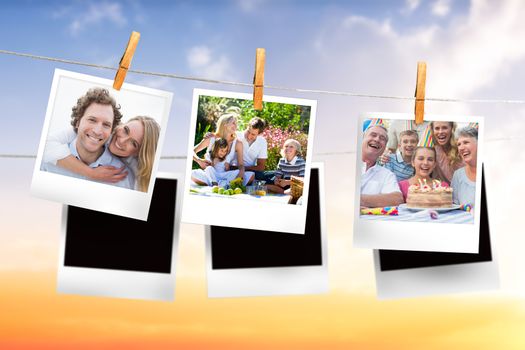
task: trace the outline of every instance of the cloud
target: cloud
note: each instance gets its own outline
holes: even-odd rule
[[[525,7],[521,6],[522,2],[513,0],[495,3],[479,0],[473,0],[468,13],[458,15],[445,25],[431,23],[414,27],[396,28],[389,19],[374,19],[366,17],[351,15],[341,18],[337,24],[325,23],[314,40],[314,46],[328,67],[336,67],[346,62],[337,80],[349,79],[361,83],[370,79],[362,79],[361,73],[352,68],[361,63],[368,62],[368,66],[377,66],[376,72],[384,72],[381,85],[393,83],[391,93],[395,95],[395,88],[400,86],[399,79],[406,80],[406,62],[414,62],[410,66],[410,74],[415,76],[415,63],[420,60],[426,60],[429,66],[427,76],[427,96],[465,98],[488,86],[502,74],[508,72],[510,65],[525,59],[525,47],[519,43],[525,35],[525,24],[522,20],[525,15]],[[388,54],[388,61],[384,60],[384,54]],[[387,68],[392,69],[387,73],[382,70]]]
[[[228,57],[225,55],[216,56],[209,47],[203,45],[193,47],[188,51],[187,58],[187,62],[193,73],[198,75],[203,78],[218,79],[218,80],[225,79],[233,79],[232,66]]]
[[[409,14],[413,12],[418,8],[420,4],[420,0],[405,0],[405,6],[401,11],[401,13],[405,14]]]
[[[83,31],[87,28],[94,25],[110,23],[119,27],[124,26],[127,22],[127,20],[123,13],[122,4],[110,2],[100,2],[98,3],[88,3],[87,8],[76,8],[72,6],[63,7],[55,11],[52,15],[53,18],[71,18],[71,22],[68,27],[69,31],[72,35],[76,35]]]
[[[436,0],[433,4],[431,9],[432,13],[433,14],[437,16],[442,17],[446,16],[450,11],[450,0]]]

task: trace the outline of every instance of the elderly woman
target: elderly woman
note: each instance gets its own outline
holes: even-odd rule
[[[453,199],[454,203],[464,205],[469,204],[473,206],[475,202],[476,179],[477,171],[477,153],[478,131],[472,127],[466,127],[459,130],[457,145],[459,154],[466,165],[454,172],[451,185],[454,190],[453,195]]]
[[[194,148],[193,160],[199,165],[200,169],[192,170],[191,177],[192,181],[198,185],[206,185],[211,186],[212,184],[204,171],[207,167],[212,165],[210,157],[210,152],[213,148],[216,139],[220,138],[225,139],[228,144],[227,154],[225,159],[229,163],[236,158],[239,171],[238,177],[242,179],[244,185],[251,183],[254,180],[255,172],[245,172],[243,161],[243,146],[242,142],[237,142],[236,136],[237,126],[237,115],[234,113],[225,113],[216,122],[216,132],[206,136]],[[205,158],[200,158],[197,154],[206,148]]]
[[[433,175],[440,180],[450,183],[452,179],[452,176],[457,169],[461,168],[464,164],[459,155],[454,133],[456,128],[456,123],[452,122],[434,121],[430,123],[435,145],[437,165]]]

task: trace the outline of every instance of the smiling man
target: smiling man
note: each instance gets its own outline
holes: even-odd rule
[[[98,88],[92,88],[85,95],[78,99],[77,104],[72,109],[71,124],[76,135],[75,139],[67,145],[72,155],[90,167],[95,168],[101,166],[110,166],[120,169],[125,169],[125,164],[111,153],[108,146],[106,144],[110,137],[113,130],[120,122],[122,115],[119,110],[114,99],[106,89]],[[87,178],[74,172],[67,170],[52,163],[47,162],[42,165],[42,170],[78,178],[87,179]],[[134,185],[134,179],[132,173],[128,171],[126,177],[120,181],[112,184],[121,187],[133,189]]]
[[[395,175],[389,170],[381,166],[376,164],[377,160],[383,153],[386,147],[388,140],[387,129],[380,125],[375,125],[370,127],[365,131],[362,144],[362,155],[363,167],[361,183],[360,202],[361,207],[378,207],[395,206],[403,203],[403,197],[398,185]]]
[[[249,121],[247,129],[244,131],[236,131],[237,139],[243,143],[243,162],[246,171],[251,171],[255,172],[255,179],[260,180],[268,180],[264,173],[266,162],[268,157],[267,148],[267,140],[261,135],[268,124],[262,118],[255,117]],[[234,159],[232,163],[234,170],[236,166],[236,160]]]

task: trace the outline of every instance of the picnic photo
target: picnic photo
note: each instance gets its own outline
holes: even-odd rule
[[[56,69],[54,76],[32,181],[32,193],[42,198],[81,207],[139,219],[146,219],[148,211],[161,152],[172,96],[170,92],[153,89],[127,83],[118,91],[112,88],[112,80]]]
[[[247,99],[218,96],[200,95],[198,101],[195,136],[193,144],[190,194],[197,196],[211,196],[219,198],[238,199],[301,205],[302,201],[305,175],[309,158],[308,147],[311,106],[265,101],[263,111],[258,111],[253,108],[253,101]]]
[[[481,165],[478,149],[479,122],[461,122],[442,120],[429,120],[417,125],[414,120],[375,118],[366,118],[362,125],[361,153],[357,155],[361,162],[359,194],[360,219],[418,222],[474,224],[474,216],[478,209],[476,203],[479,199],[479,183],[481,179]]]
[[[214,90],[194,89],[187,154],[182,221],[188,223],[243,228],[287,233],[304,234],[306,219],[317,101],[305,99],[264,95],[262,109],[254,109],[253,94]]]

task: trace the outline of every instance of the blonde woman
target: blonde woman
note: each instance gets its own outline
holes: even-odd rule
[[[160,127],[156,120],[150,117],[144,116],[138,116],[130,119],[127,123],[116,128],[113,136],[109,144],[109,149],[112,154],[122,158],[134,173],[136,181],[136,189],[143,192],[147,192],[151,177],[152,170],[155,158],[156,149],[160,133]]]
[[[459,156],[457,144],[455,137],[456,123],[452,122],[432,121],[430,125],[432,132],[436,154],[436,160],[437,164],[433,175],[438,179],[449,183],[451,182],[454,171],[464,166],[464,163]]]
[[[120,158],[127,165],[121,168],[117,168],[110,166],[91,167],[81,161],[71,154],[68,144],[77,136],[71,127],[49,136],[44,155],[44,162],[50,162],[93,181],[106,182],[112,184],[120,181],[130,174],[134,179],[134,189],[145,193],[148,189],[161,127],[153,118],[145,116],[139,116],[130,119],[126,123],[116,126],[110,140],[106,146],[112,154]]]
[[[208,167],[212,165],[211,159],[209,157],[210,152],[213,148],[216,139],[225,139],[228,145],[227,154],[225,159],[229,163],[236,158],[239,173],[236,177],[243,179],[243,185],[251,183],[254,179],[255,173],[245,171],[243,160],[243,146],[242,142],[237,142],[236,136],[237,126],[237,114],[233,113],[225,113],[216,121],[216,131],[206,136],[194,147],[193,160],[199,165],[200,169],[196,169],[192,170],[191,178],[194,183],[198,185],[208,186],[212,185],[204,170]],[[206,148],[205,158],[200,158],[197,154]]]

